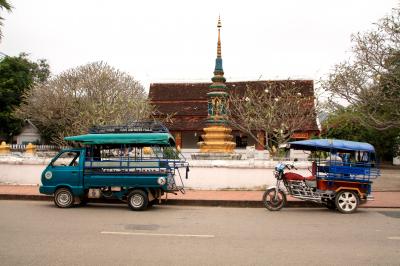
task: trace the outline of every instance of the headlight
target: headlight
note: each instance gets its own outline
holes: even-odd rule
[[[157,183],[162,186],[163,185],[167,184],[166,183],[166,178],[164,177],[160,177],[157,179]]]
[[[49,180],[52,178],[52,172],[51,171],[47,171],[44,175],[45,178]]]

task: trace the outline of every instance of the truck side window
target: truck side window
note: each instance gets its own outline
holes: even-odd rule
[[[73,152],[65,152],[60,155],[52,164],[54,166],[78,166],[79,164],[79,152],[75,152],[75,151]]]

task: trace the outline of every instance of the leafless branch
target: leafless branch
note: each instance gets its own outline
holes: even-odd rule
[[[64,72],[45,83],[37,85],[24,95],[24,102],[16,112],[16,116],[31,119],[43,132],[50,132],[54,143],[64,144],[64,136],[86,133],[92,126],[126,124],[133,121],[138,121],[149,118],[153,109],[148,101],[143,87],[134,78],[127,74],[119,71],[102,62],[96,62]]]

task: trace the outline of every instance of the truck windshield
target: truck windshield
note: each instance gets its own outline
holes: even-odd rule
[[[79,164],[79,154],[81,154],[77,151],[67,151],[58,156],[56,160],[52,162],[52,165],[55,166],[78,166]]]

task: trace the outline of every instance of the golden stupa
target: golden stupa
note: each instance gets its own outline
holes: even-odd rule
[[[209,86],[210,90],[207,94],[208,100],[208,109],[207,126],[204,130],[205,134],[202,135],[203,141],[198,142],[200,149],[200,153],[195,155],[194,158],[213,159],[212,157],[236,159],[241,156],[233,153],[237,143],[233,141],[233,136],[231,135],[232,129],[227,126],[226,111],[228,92],[225,84],[226,80],[224,74],[222,65],[221,46],[220,34],[221,22],[219,17],[217,26],[218,30],[217,56],[215,65],[214,74],[212,81],[213,83]]]

